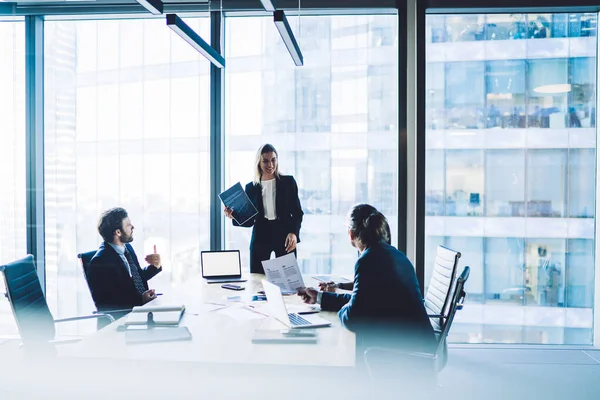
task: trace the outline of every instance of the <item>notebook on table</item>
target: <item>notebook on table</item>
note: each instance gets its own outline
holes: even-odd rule
[[[187,327],[164,327],[160,328],[125,331],[125,339],[127,344],[137,344],[174,341],[191,340],[192,336]]]
[[[242,279],[241,263],[241,259],[239,250],[221,250],[219,251],[201,251],[201,261],[202,277],[209,283],[246,282],[246,279]]]
[[[185,311],[185,305],[172,305],[170,306],[166,305],[164,306],[142,306],[134,307],[131,312],[127,316],[125,323],[126,326],[131,325],[147,325],[150,319],[152,324],[158,326],[174,326],[178,325]]]

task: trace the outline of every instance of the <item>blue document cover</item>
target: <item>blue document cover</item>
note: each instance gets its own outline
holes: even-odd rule
[[[230,208],[234,211],[232,215],[235,221],[240,225],[242,225],[259,213],[250,200],[239,182],[220,194],[219,197],[225,206]]]

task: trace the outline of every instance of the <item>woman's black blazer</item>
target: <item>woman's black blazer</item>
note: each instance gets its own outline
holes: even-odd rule
[[[300,237],[299,233],[303,217],[303,213],[298,194],[298,188],[295,179],[290,175],[280,175],[276,180],[276,211],[277,219],[283,222],[287,229],[287,233],[293,233],[297,236],[297,241],[300,242]],[[263,220],[264,220],[264,208],[262,198],[262,185],[251,182],[245,186],[245,191],[248,196],[258,211],[257,215],[240,226],[235,220],[231,220],[235,226],[251,227]]]

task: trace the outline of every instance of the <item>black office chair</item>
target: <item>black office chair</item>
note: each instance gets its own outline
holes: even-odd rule
[[[470,267],[466,266],[457,280],[449,306],[448,315],[444,322],[442,329],[439,335],[435,353],[431,354],[418,352],[413,352],[381,347],[371,347],[366,349],[363,355],[370,381],[385,390],[389,389],[389,385],[396,385],[400,379],[404,384],[409,378],[411,383],[417,386],[430,384],[434,387],[437,380],[437,374],[445,364],[445,353],[447,337],[457,310],[461,309],[466,295],[464,287],[470,273]]]
[[[97,308],[97,304],[93,296],[93,292],[89,282],[88,273],[89,269],[89,265],[92,259],[96,253],[96,250],[83,253],[79,253],[77,256],[81,261],[82,268],[87,285],[93,300]],[[111,315],[115,319],[117,319],[128,313],[130,313],[132,309],[117,309],[113,310],[94,311],[94,315],[99,313]],[[100,329],[107,325],[106,321],[98,320],[97,328]]]
[[[48,306],[37,275],[34,258],[31,254],[24,258],[2,266],[0,268],[3,273],[7,290],[6,295],[10,303],[18,328],[21,339],[24,347],[38,350],[44,348],[52,348],[46,344],[58,344],[66,342],[55,341],[55,323],[102,318],[111,321],[115,320],[109,315],[99,313],[97,314],[54,320]]]

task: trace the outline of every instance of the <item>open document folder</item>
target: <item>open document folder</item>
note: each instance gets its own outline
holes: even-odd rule
[[[274,259],[262,261],[263,268],[264,268],[267,281],[277,286],[281,289],[282,294],[291,294],[296,293],[298,289],[305,287],[304,282],[295,256],[292,252],[285,255]]]
[[[185,310],[185,305],[173,305],[169,306],[165,305],[166,306],[142,306],[134,307],[131,312],[126,318],[125,325],[144,325],[148,324],[149,320],[153,321],[153,325],[168,326],[178,325],[182,317]]]

